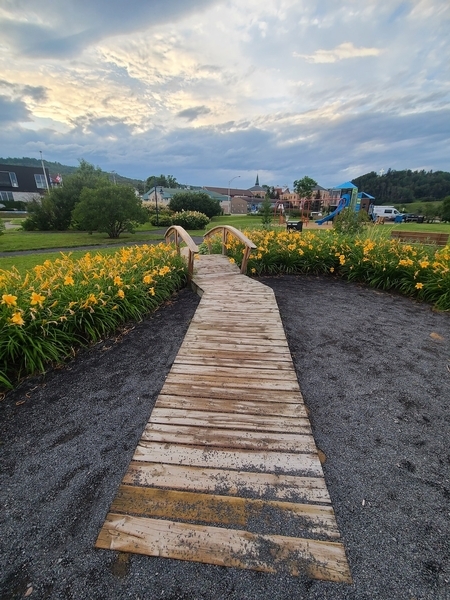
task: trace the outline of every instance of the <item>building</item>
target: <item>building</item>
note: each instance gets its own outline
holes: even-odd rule
[[[259,185],[259,175],[257,175],[255,183],[255,185],[247,190],[251,192],[254,197],[260,198],[264,198],[266,193],[266,189]]]
[[[0,200],[3,202],[29,202],[38,196],[41,196],[52,187],[52,183],[48,168],[0,164]]]

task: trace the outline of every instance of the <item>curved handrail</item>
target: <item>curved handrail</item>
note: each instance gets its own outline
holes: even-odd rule
[[[172,225],[165,231],[165,243],[175,243],[178,255],[181,255],[180,244],[182,240],[185,243],[188,250],[188,280],[192,278],[194,267],[194,257],[198,252],[199,250],[193,239],[183,227],[176,225]]]
[[[245,248],[240,271],[242,274],[246,274],[248,260],[251,252],[251,250],[258,248],[252,241],[239,230],[232,226],[228,225],[221,225],[213,228],[204,234],[204,238],[210,250],[211,248],[211,243],[208,238],[215,233],[222,232],[222,254],[225,254],[227,238],[228,233],[232,234],[245,245]]]

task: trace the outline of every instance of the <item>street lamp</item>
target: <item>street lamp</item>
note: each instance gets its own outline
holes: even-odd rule
[[[230,189],[230,185],[233,180],[240,177],[240,175],[238,175],[229,180],[228,187],[228,200],[230,213],[231,215],[231,204]]]

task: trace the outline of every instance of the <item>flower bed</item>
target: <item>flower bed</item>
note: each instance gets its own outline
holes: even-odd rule
[[[22,376],[38,371],[43,372],[48,361],[59,362],[72,354],[77,347],[91,343],[112,332],[121,324],[129,320],[139,320],[144,315],[155,308],[185,284],[187,275],[186,265],[173,248],[164,244],[153,246],[140,246],[124,248],[112,255],[86,254],[81,260],[72,260],[69,254],[35,267],[24,276],[16,270],[0,271],[0,386],[9,387]]]
[[[437,309],[450,310],[450,246],[439,249],[429,246],[417,244],[412,245],[370,234],[372,230],[366,235],[355,237],[340,235],[332,231],[314,231],[300,233],[254,230],[243,232],[259,247],[251,254],[248,265],[248,273],[254,275],[292,273],[302,273],[309,274],[330,273],[374,287],[391,290],[432,303]],[[242,259],[243,245],[231,237],[227,244],[228,254],[240,265]]]

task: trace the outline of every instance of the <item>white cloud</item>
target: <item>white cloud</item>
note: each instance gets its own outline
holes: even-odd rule
[[[320,49],[310,55],[300,54],[294,51],[293,56],[297,58],[303,58],[309,62],[314,63],[334,63],[341,60],[373,56],[377,56],[380,54],[381,50],[377,48],[366,48],[362,47],[358,48],[354,46],[352,42],[345,42],[331,50]]]

